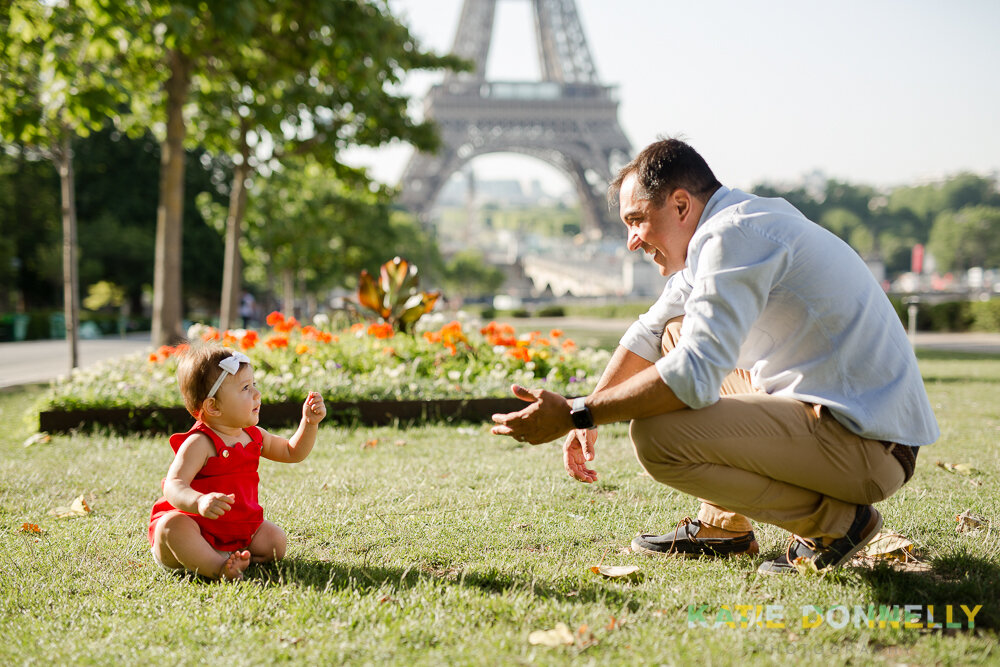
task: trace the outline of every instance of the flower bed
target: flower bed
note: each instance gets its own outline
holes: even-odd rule
[[[428,415],[444,412],[426,408],[435,402],[510,397],[510,385],[541,386],[569,396],[589,394],[610,355],[605,351],[579,348],[558,330],[517,336],[510,325],[492,322],[482,326],[430,316],[421,320],[416,335],[399,334],[386,324],[356,324],[346,331],[325,331],[323,319],[304,327],[294,319],[273,312],[267,319],[268,329],[223,331],[195,324],[187,334],[193,343],[213,342],[244,351],[254,363],[256,381],[266,404],[300,404],[311,390],[321,391],[329,404],[354,405],[358,414],[365,412],[356,406],[371,402],[422,402]],[[68,379],[54,384],[43,399],[39,412],[63,412],[117,409],[131,411],[181,409],[182,403],[175,379],[177,357],[186,346],[163,347],[146,355],[133,355],[76,370]]]

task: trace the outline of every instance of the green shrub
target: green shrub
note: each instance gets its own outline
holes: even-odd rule
[[[565,317],[565,308],[558,305],[549,305],[539,308],[536,312],[536,316],[541,317]]]
[[[1000,299],[992,299],[988,301],[974,301],[968,303],[968,308],[970,323],[970,329],[975,331],[992,332],[1000,332]]]

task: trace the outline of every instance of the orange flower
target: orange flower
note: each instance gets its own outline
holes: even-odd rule
[[[236,345],[239,341],[235,335],[228,330],[224,332],[222,338],[222,342],[223,346],[230,347]]]
[[[510,348],[506,351],[506,355],[522,361],[526,363],[530,361],[531,359],[530,353],[527,347],[519,346]]]
[[[251,330],[246,332],[240,340],[240,347],[244,350],[248,350],[252,349],[256,346],[259,337],[256,331]]]
[[[383,355],[388,356],[395,356],[396,353],[394,348],[390,346],[385,346],[382,351]]]
[[[358,334],[358,333],[363,331],[365,327],[363,323],[354,323],[350,328],[350,332],[354,334]]]
[[[280,333],[289,333],[300,325],[294,316],[280,322],[278,322],[273,326],[274,330]]]
[[[149,362],[154,363],[158,362],[159,358],[157,354],[155,353],[150,353],[148,359]]]
[[[300,355],[306,354],[312,352],[311,348],[305,343],[299,343],[295,349],[295,354]]]
[[[218,330],[213,327],[208,327],[206,331],[202,335],[202,340],[205,342],[217,341],[221,339],[221,335]]]
[[[288,337],[284,335],[272,335],[264,340],[264,344],[270,349],[287,348],[289,341]]]
[[[559,329],[552,329],[550,332],[550,337],[553,338],[558,338],[564,335],[563,331]]]
[[[442,338],[442,334],[439,332],[433,332],[427,331],[422,334],[423,338],[430,343],[436,343],[441,342]]]
[[[367,330],[368,335],[371,335],[378,339],[384,339],[394,337],[394,331],[391,325],[387,323],[372,323]]]
[[[572,351],[577,347],[574,341],[570,339],[566,339],[562,344],[562,349],[568,351]]]
[[[283,314],[277,311],[273,311],[267,316],[266,321],[267,325],[271,327],[275,327],[276,325],[284,322],[284,318]]]

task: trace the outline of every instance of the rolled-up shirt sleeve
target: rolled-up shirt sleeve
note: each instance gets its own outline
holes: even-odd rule
[[[631,325],[620,340],[620,345],[648,361],[655,362],[662,356],[661,345],[663,332],[668,321],[684,314],[684,305],[691,291],[691,287],[685,276],[685,271],[674,273],[667,282],[661,295],[653,305]]]
[[[660,376],[682,402],[693,408],[705,407],[718,401],[722,381],[735,368],[742,345],[767,303],[772,287],[779,282],[788,265],[788,247],[768,238],[757,229],[736,225],[721,228],[721,234],[702,229],[689,248],[689,267],[693,272],[692,286],[683,308],[684,320],[678,345],[655,363]]]

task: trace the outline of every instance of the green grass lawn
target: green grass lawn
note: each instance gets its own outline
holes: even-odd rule
[[[286,661],[315,664],[721,664],[764,663],[997,664],[1000,660],[1000,547],[997,540],[1000,419],[1000,358],[927,353],[920,361],[942,429],[942,439],[920,456],[915,477],[899,494],[879,506],[889,528],[911,539],[923,563],[902,568],[883,563],[820,576],[763,579],[755,573],[761,558],[715,560],[649,559],[626,551],[636,531],[664,531],[697,509],[697,501],[640,476],[623,426],[603,429],[598,454],[599,484],[581,485],[564,475],[557,445],[525,446],[489,435],[487,424],[431,425],[405,428],[323,427],[312,455],[298,466],[261,462],[261,495],[266,515],[289,533],[289,556],[277,566],[251,567],[248,579],[235,585],[192,580],[162,571],[152,562],[145,533],[149,511],[171,457],[166,438],[79,433],[24,447],[34,428],[24,416],[35,396],[32,389],[0,394],[0,569],[0,659],[4,664],[267,663]],[[982,605],[972,629],[845,626],[802,627],[802,606],[935,605],[937,622],[953,604],[953,621],[966,621],[959,605]],[[728,627],[722,605],[770,605],[786,627]],[[563,622],[574,635],[573,644],[551,647],[528,642],[532,631],[553,629]],[[957,534],[955,516],[966,510],[994,520],[993,529]],[[93,511],[85,517],[58,520],[48,512],[83,494]],[[783,531],[759,524],[762,556],[775,556],[786,544]],[[597,565],[638,565],[639,575],[626,580],[602,578],[589,570]],[[947,471],[935,462],[971,464],[971,476]],[[40,525],[41,535],[21,532],[25,522]]]

